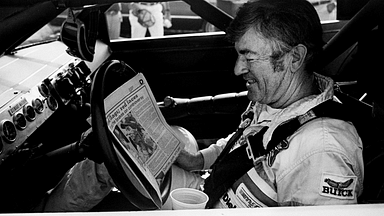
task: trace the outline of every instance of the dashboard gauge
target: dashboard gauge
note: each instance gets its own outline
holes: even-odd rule
[[[51,94],[50,93],[48,86],[44,83],[43,83],[39,85],[38,88],[38,89],[40,93],[43,97],[47,97]]]
[[[32,105],[36,112],[40,114],[41,113],[44,111],[44,105],[42,100],[38,98],[37,98],[32,101]]]
[[[20,113],[16,113],[18,114],[13,115],[13,122],[17,129],[22,130],[26,128],[27,124],[27,122],[24,114]]]
[[[53,96],[49,96],[47,100],[47,104],[49,108],[53,111],[55,111],[58,107],[58,102],[56,100]]]
[[[15,125],[11,121],[7,120],[3,120],[0,125],[0,131],[3,138],[6,142],[11,143],[15,141],[17,133]]]
[[[28,121],[32,121],[35,120],[36,116],[36,113],[34,108],[30,105],[27,105],[23,107],[23,113],[25,116],[25,117]]]

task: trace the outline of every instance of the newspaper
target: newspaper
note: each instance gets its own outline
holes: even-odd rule
[[[119,157],[129,156],[140,170],[156,191],[160,198],[159,184],[175,160],[182,148],[182,143],[171,127],[166,122],[160,110],[148,84],[143,74],[139,73],[136,76],[118,88],[104,100],[104,104],[107,123],[109,129],[118,141],[123,150],[118,152]]]

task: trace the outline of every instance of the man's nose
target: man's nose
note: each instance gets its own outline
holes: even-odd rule
[[[248,73],[248,68],[246,62],[244,61],[240,58],[238,58],[236,62],[234,70],[234,74],[237,76],[247,73]]]

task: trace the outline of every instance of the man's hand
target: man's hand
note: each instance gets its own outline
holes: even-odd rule
[[[172,27],[172,24],[170,20],[168,19],[164,19],[163,22],[163,24],[165,28],[169,28]]]
[[[202,170],[204,163],[204,159],[201,153],[200,152],[194,153],[190,153],[184,150],[182,150],[176,160],[176,164],[180,167],[187,171]]]
[[[102,154],[100,146],[96,143],[94,135],[92,131],[92,128],[90,128],[82,134],[80,139],[78,143],[79,143],[79,147],[83,149],[86,157],[95,162],[99,164],[100,164],[104,161],[103,160]]]

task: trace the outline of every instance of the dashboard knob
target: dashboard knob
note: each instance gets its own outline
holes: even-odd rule
[[[70,99],[75,92],[75,87],[74,85],[69,78],[65,77],[56,81],[55,86],[56,89],[59,95],[63,98],[67,100]]]

